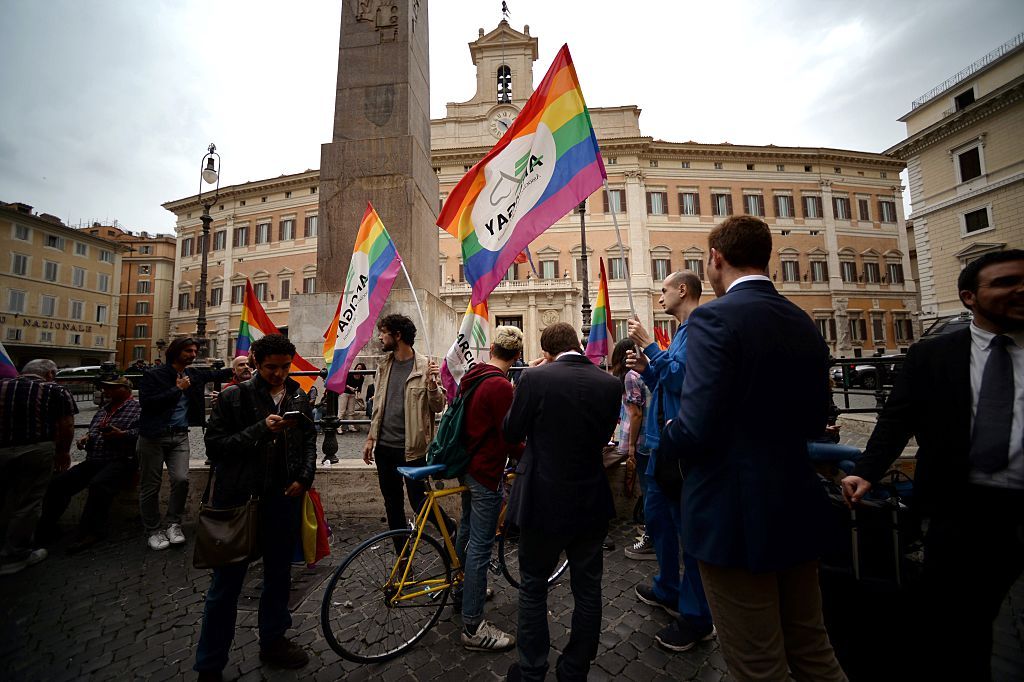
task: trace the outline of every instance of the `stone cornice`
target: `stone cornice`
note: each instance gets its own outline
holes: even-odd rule
[[[994,183],[988,184],[975,190],[956,197],[948,199],[914,212],[908,218],[908,220],[918,220],[924,218],[936,212],[966,201],[972,200],[977,197],[1009,185],[1019,182],[1024,181],[1024,173],[1018,173],[1014,175]]]
[[[243,183],[220,188],[216,204],[247,197],[252,194],[263,192],[285,190],[289,188],[307,184],[311,181],[319,182],[320,169],[311,169],[298,174],[282,175],[277,177]],[[164,208],[174,213],[178,213],[189,208],[203,208],[198,201],[198,195],[193,195],[180,199],[172,200],[162,204]]]
[[[884,154],[901,160],[907,160],[919,154],[928,147],[954,135],[975,124],[1024,99],[1024,75],[1001,89],[980,100],[963,111],[945,118],[885,151]]]

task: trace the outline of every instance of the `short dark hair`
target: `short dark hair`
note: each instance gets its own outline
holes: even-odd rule
[[[195,345],[198,350],[199,345],[198,341],[191,337],[183,337],[174,340],[169,344],[165,352],[166,363],[170,364],[176,361],[180,353],[189,345]]]
[[[958,292],[965,291],[976,292],[978,288],[980,271],[989,265],[1018,260],[1024,260],[1024,249],[1009,249],[987,253],[968,263],[959,275],[957,283]]]
[[[395,313],[384,317],[377,323],[378,330],[387,331],[393,335],[397,335],[401,340],[411,347],[414,345],[417,330],[411,319],[404,315]]]
[[[542,350],[554,356],[569,351],[581,352],[580,339],[576,331],[570,324],[563,322],[558,322],[545,328],[541,334],[540,343]]]
[[[636,349],[635,343],[627,337],[618,341],[615,345],[611,354],[610,365],[609,369],[613,375],[621,379],[624,384],[625,376],[629,370],[625,365],[627,351]]]
[[[764,221],[754,216],[746,215],[738,215],[729,217],[710,231],[708,238],[708,245],[720,253],[731,266],[738,268],[756,268],[760,270],[767,269],[772,249],[772,239],[770,229]]]
[[[294,345],[288,338],[281,334],[269,334],[253,342],[250,349],[256,363],[260,363],[267,357],[271,355],[288,355],[294,357],[296,354],[296,349]]]
[[[674,272],[667,277],[665,281],[668,286],[674,287],[683,284],[687,286],[687,298],[694,299],[699,299],[702,293],[702,282],[699,276],[691,270],[683,270]]]

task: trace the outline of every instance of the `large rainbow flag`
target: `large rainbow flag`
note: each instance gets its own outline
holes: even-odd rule
[[[600,280],[598,294],[591,318],[591,326],[585,353],[594,363],[599,365],[607,356],[614,341],[614,330],[609,309],[609,301],[607,280],[603,258],[599,259],[600,267]]]
[[[596,138],[567,45],[563,45],[545,76],[510,128],[490,152],[467,173],[453,190],[444,204],[437,224],[461,242],[466,280],[472,284],[472,304],[483,302],[505,274],[511,264],[530,242],[600,187],[606,175]]]
[[[440,371],[441,380],[446,392],[450,404],[458,394],[458,387],[466,372],[478,363],[489,359],[490,335],[489,318],[487,305],[485,301],[475,306],[469,303],[456,339],[444,358]]]
[[[343,293],[334,319],[325,337],[325,349],[333,335],[334,342],[326,388],[339,393],[343,393],[348,372],[356,356],[372,335],[377,318],[401,269],[402,261],[393,242],[372,205],[368,203],[356,239]]]
[[[2,343],[0,341],[0,379],[18,377],[18,371]]]
[[[270,319],[257,298],[251,281],[247,279],[239,328],[236,343],[235,357],[249,355],[252,342],[269,334],[280,334],[279,330]],[[291,367],[293,371],[319,371],[316,367],[296,353],[293,359]],[[307,393],[318,377],[312,376],[294,376],[294,378]]]

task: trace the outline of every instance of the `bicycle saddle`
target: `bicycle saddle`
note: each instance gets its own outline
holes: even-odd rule
[[[430,476],[443,473],[447,468],[445,464],[432,465],[417,467],[397,467],[397,471],[403,476],[412,480],[423,480]]]

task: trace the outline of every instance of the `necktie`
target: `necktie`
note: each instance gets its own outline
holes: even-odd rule
[[[996,335],[990,343],[990,353],[984,368],[978,399],[970,453],[970,460],[974,468],[986,473],[993,473],[1005,469],[1008,465],[1010,434],[1012,423],[1014,395],[1014,380],[1012,362],[1007,346],[1012,341],[1007,335]]]

